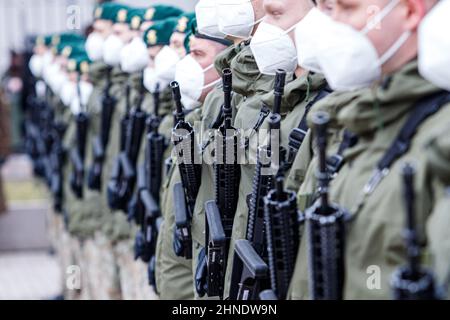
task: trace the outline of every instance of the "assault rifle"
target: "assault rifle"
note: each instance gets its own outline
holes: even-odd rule
[[[153,95],[154,99],[154,114],[147,119],[146,154],[144,165],[139,168],[138,177],[138,189],[136,195],[136,201],[137,205],[136,212],[136,221],[141,227],[136,239],[136,247],[140,254],[136,254],[136,257],[140,256],[144,262],[149,262],[155,253],[156,245],[156,240],[158,233],[157,220],[160,216],[159,200],[159,193],[162,176],[163,156],[165,145],[164,137],[157,131],[161,121],[159,114],[159,86]]]
[[[116,164],[110,181],[108,185],[108,196],[109,204],[112,209],[119,210],[127,212],[128,203],[131,198],[136,181],[136,165],[142,138],[145,128],[145,124],[147,115],[141,108],[144,91],[141,87],[141,92],[139,100],[135,108],[131,110],[129,101],[130,91],[129,85],[127,85],[127,111],[121,122],[121,151],[116,160]]]
[[[223,69],[223,78],[224,104],[223,106],[224,124],[216,131],[215,144],[215,200],[211,201],[205,203],[206,219],[205,224],[206,228],[205,241],[207,245],[207,295],[223,297],[224,279],[227,261],[228,250],[232,232],[233,223],[239,195],[240,171],[240,166],[238,162],[239,131],[232,127],[232,121],[231,92],[232,90],[232,73],[230,69]]]
[[[89,171],[88,180],[88,187],[92,190],[101,190],[101,180],[105,155],[109,140],[112,119],[117,101],[110,93],[112,84],[111,81],[111,68],[109,68],[107,72],[107,82],[103,92],[102,103],[100,135],[95,137],[92,142],[93,153],[94,157],[93,162]]]
[[[410,164],[406,164],[403,169],[402,176],[403,174],[404,195],[406,211],[406,226],[404,234],[407,249],[408,261],[408,265],[399,268],[394,272],[391,283],[393,294],[395,300],[435,300],[439,299],[439,294],[437,293],[434,276],[430,270],[423,268],[420,264],[421,251],[419,242],[415,216],[415,203],[414,180],[415,170]]]
[[[73,170],[71,174],[70,181],[71,190],[72,190],[76,197],[80,199],[83,198],[84,172],[84,165],[88,131],[89,119],[87,112],[86,106],[82,98],[80,90],[79,82],[77,86],[78,99],[80,107],[80,112],[77,114],[75,119],[76,123],[76,148],[71,151],[70,156],[71,161],[73,166]]]
[[[328,198],[329,182],[331,178],[327,165],[326,148],[327,150],[327,130],[330,119],[328,114],[324,112],[318,112],[314,115],[313,120],[319,159],[319,167],[316,175],[318,182],[318,191],[319,197],[313,206],[307,209],[305,213],[307,224],[309,239],[310,293],[311,298],[315,300],[340,300],[343,296],[343,288],[345,272],[344,267],[345,241],[345,225],[348,215],[346,211],[337,205],[330,203]]]
[[[195,134],[194,129],[191,124],[185,121],[184,113],[181,98],[180,89],[178,83],[174,81],[171,85],[173,96],[176,106],[176,113],[175,115],[176,123],[172,132],[172,139],[177,157],[177,163],[181,178],[181,183],[176,184],[173,191],[174,195],[175,227],[173,247],[176,255],[188,259],[192,259],[192,247],[191,224],[195,203],[200,186],[201,176],[201,165],[195,163],[195,157],[198,151],[195,139]]]
[[[233,263],[232,279],[230,291],[230,299],[237,300],[256,300],[259,296],[259,292],[269,287],[268,278],[268,262],[264,205],[264,199],[275,184],[276,173],[270,175],[268,171],[272,169],[270,160],[275,148],[279,148],[279,140],[278,145],[272,146],[272,138],[279,134],[281,118],[280,114],[281,102],[284,91],[286,73],[282,70],[278,70],[276,74],[274,92],[274,105],[272,113],[269,119],[270,130],[271,134],[269,143],[262,145],[258,148],[256,169],[253,180],[252,191],[249,202],[249,211],[247,227],[247,235],[246,240],[240,240],[236,242]]]

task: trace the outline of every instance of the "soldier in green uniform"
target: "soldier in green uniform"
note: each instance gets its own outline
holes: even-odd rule
[[[161,207],[164,220],[158,237],[156,278],[158,290],[162,299],[194,299],[194,294],[192,283],[192,262],[182,257],[177,257],[174,251],[174,205],[173,186],[181,181],[176,158],[173,154],[172,167],[164,185],[162,193]],[[216,70],[211,67],[217,55],[226,48],[228,41],[210,37],[201,34],[196,31],[196,25],[194,22],[194,31],[188,34],[185,39],[186,51],[191,53],[179,63],[176,72],[176,80],[180,86],[185,109],[187,113],[186,120],[193,125],[201,120],[201,104],[212,89],[214,84],[220,79]]]
[[[266,17],[251,40],[250,47],[257,66],[260,72],[261,83],[258,87],[259,93],[264,91],[268,93],[256,95],[254,99],[249,99],[239,105],[235,120],[235,126],[246,130],[250,141],[247,151],[246,163],[241,165],[241,179],[239,189],[239,199],[233,226],[232,240],[228,256],[227,271],[225,282],[225,296],[227,296],[232,272],[234,252],[234,241],[246,238],[248,215],[249,211],[248,200],[252,190],[256,166],[256,156],[258,145],[256,138],[260,132],[269,130],[268,119],[268,113],[273,110],[274,97],[273,88],[273,77],[278,69],[284,70],[287,76],[284,94],[281,104],[281,112],[280,147],[287,151],[286,159],[279,159],[279,164],[272,160],[272,166],[275,171],[282,168],[280,172],[285,176],[289,175],[290,168],[298,150],[298,146],[292,144],[292,130],[300,126],[305,120],[310,109],[315,108],[315,103],[328,93],[324,77],[320,74],[311,72],[298,66],[297,61],[297,54],[294,42],[294,27],[311,11],[313,4],[309,1],[271,1],[264,5]],[[300,41],[297,45],[301,54],[302,43]],[[273,57],[278,52],[279,60],[274,61]],[[296,141],[299,145],[303,141]],[[279,14],[281,9],[284,14]],[[247,63],[246,67],[252,64]]]
[[[429,243],[430,251],[433,257],[434,269],[438,283],[447,289],[447,299],[450,299],[450,243],[448,235],[448,230],[450,223],[449,213],[450,207],[450,121],[448,121],[446,128],[440,132],[427,143],[425,151],[427,155],[427,165],[437,185],[443,190],[443,194],[436,197],[433,211],[427,224],[427,233],[429,237]],[[439,2],[429,13],[419,27],[419,47],[418,60],[420,73],[428,80],[437,86],[450,92],[450,73],[448,69],[449,57],[447,53],[450,43],[444,31],[449,24],[448,16],[450,12],[450,1],[439,1]]]
[[[215,12],[209,1],[198,3],[197,10],[198,19],[203,18],[199,26],[204,29],[205,33],[220,37],[228,37],[235,44],[219,55],[215,63],[216,68],[220,74],[224,68],[231,68],[233,75],[233,95],[232,100],[233,114],[237,115],[241,101],[247,103],[256,102],[263,94],[269,91],[271,76],[265,76],[260,74],[250,50],[248,38],[256,32],[258,26],[264,15],[262,1],[254,1],[240,9],[237,4],[218,5]],[[196,275],[202,272],[198,267],[206,257],[204,256],[205,238],[205,213],[204,208],[205,202],[214,199],[214,172],[210,160],[203,163],[202,168],[201,186],[196,201],[192,223],[193,253],[193,264],[194,280]],[[203,136],[202,146],[206,146],[203,157],[210,158],[211,147],[213,146],[207,133],[217,129],[221,124],[219,116],[223,100],[222,86],[217,86],[209,95],[204,104],[202,114],[202,124]],[[203,296],[204,294],[201,283],[194,283],[196,288],[197,296]],[[241,16],[234,21],[231,13],[242,9]],[[213,28],[215,23],[217,27]]]
[[[425,228],[433,206],[433,198],[442,192],[430,182],[422,145],[436,133],[443,130],[450,112],[450,103],[444,103],[436,112],[421,120],[411,138],[407,141],[409,148],[399,149],[390,148],[404,125],[411,122],[410,118],[416,116],[415,107],[429,108],[431,103],[417,104],[422,99],[441,94],[441,90],[424,79],[418,72],[417,55],[417,29],[424,13],[431,8],[435,1],[381,1],[361,1],[353,6],[346,6],[345,1],[336,2],[333,11],[333,20],[329,19],[330,35],[323,33],[322,44],[318,56],[319,64],[331,87],[338,91],[359,90],[358,94],[337,113],[337,121],[345,128],[358,136],[359,142],[346,150],[343,155],[344,165],[331,183],[330,194],[332,201],[347,209],[352,217],[346,232],[346,244],[344,261],[345,273],[343,295],[344,299],[388,299],[391,295],[389,283],[393,272],[398,266],[406,264],[406,249],[401,235],[405,224],[404,203],[402,192],[401,168],[406,161],[414,163],[417,173],[415,189],[420,190],[416,198],[417,224],[421,238],[428,238]],[[308,249],[307,234],[303,233],[301,239],[295,272],[291,286],[291,299],[303,299],[308,297]],[[380,286],[370,286],[368,281],[374,265],[379,272]],[[371,19],[367,15],[368,7],[375,4],[381,8],[380,13]],[[346,41],[355,41],[341,52],[337,52]],[[380,161],[385,157],[393,156],[392,149],[396,152],[391,161]],[[374,21],[381,22],[381,30],[375,27]],[[389,28],[389,36],[383,31]]]

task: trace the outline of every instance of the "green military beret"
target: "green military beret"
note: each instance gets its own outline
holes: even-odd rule
[[[144,17],[144,21],[159,21],[164,20],[168,18],[175,17],[177,17],[183,14],[183,10],[180,9],[176,7],[167,5],[155,5],[145,9]]]
[[[114,16],[113,22],[116,23],[127,23],[128,19],[131,9],[130,7],[123,5],[118,5],[118,7]]]
[[[146,9],[142,8],[132,8],[134,9],[130,9],[129,13],[127,16],[127,22],[132,30],[139,30],[139,29],[141,25],[144,20],[144,16],[146,11]]]
[[[51,45],[52,39],[52,35],[42,36],[43,35],[36,37],[35,41],[35,45],[42,45],[48,47]]]
[[[84,41],[85,39],[85,37],[83,35],[75,33],[63,33],[59,34],[56,34],[52,36],[51,41],[51,45],[53,46],[57,46],[61,44],[62,43],[67,43],[80,41]]]
[[[156,22],[144,32],[143,39],[149,48],[150,47],[160,45],[168,45],[170,42],[170,38],[177,23],[178,19],[176,18],[168,18],[168,19],[161,21]]]
[[[61,43],[53,48],[55,48],[55,49],[54,53],[57,55],[61,55],[67,58],[69,58],[73,56],[78,55],[85,52],[85,41],[79,41],[77,42],[69,42]]]
[[[67,71],[70,72],[77,72],[81,74],[87,74],[89,71],[89,66],[91,63],[86,53],[86,52],[73,56],[71,59],[68,60],[67,67]]]
[[[107,2],[97,6],[94,11],[94,19],[97,20],[105,20],[114,21],[117,14],[118,10],[120,10],[123,6],[119,4],[111,2]]]
[[[195,13],[193,12],[191,13],[185,13],[178,17],[177,25],[176,26],[174,30],[174,32],[184,33],[188,33],[192,28],[192,24],[195,19]]]
[[[186,35],[184,43],[184,47],[185,47],[187,53],[190,53],[190,45],[192,38],[193,37],[200,38],[220,43],[226,46],[230,46],[232,43],[231,41],[224,39],[216,38],[205,35],[198,32],[197,23],[196,19],[194,18],[190,24],[190,28]]]

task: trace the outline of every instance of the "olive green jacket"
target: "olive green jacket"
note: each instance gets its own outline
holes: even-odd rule
[[[428,168],[434,178],[442,187],[444,191],[442,195],[437,199],[434,208],[427,225],[427,231],[429,236],[430,250],[434,257],[434,268],[439,284],[446,285],[448,290],[447,297],[450,300],[450,239],[448,232],[450,225],[450,144],[450,121],[443,131],[438,133],[427,145],[426,151]]]
[[[437,132],[441,131],[450,117],[450,103],[422,123],[412,140],[410,149],[394,163],[389,172],[371,194],[365,195],[361,192],[371,177],[378,162],[383,156],[397,135],[416,102],[420,99],[438,91],[436,87],[424,80],[418,73],[416,61],[412,61],[378,85],[360,92],[357,97],[340,110],[337,119],[341,125],[359,136],[359,142],[344,153],[345,164],[330,186],[330,197],[332,201],[347,209],[353,218],[348,224],[346,235],[344,293],[344,299],[391,299],[390,281],[394,270],[406,263],[406,250],[402,234],[405,224],[405,218],[402,181],[400,174],[403,165],[407,160],[415,165],[417,172],[415,181],[417,221],[420,235],[426,238],[425,227],[431,213],[434,199],[437,194],[442,194],[437,184],[433,182],[426,168],[426,156],[423,145]],[[291,285],[290,298],[297,299],[308,299],[308,240],[306,232],[302,236],[294,274]]]

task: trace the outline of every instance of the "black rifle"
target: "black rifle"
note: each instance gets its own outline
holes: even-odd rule
[[[301,222],[297,210],[296,193],[288,190],[283,190],[284,179],[283,175],[279,175],[276,179],[275,188],[270,191],[265,199],[265,220],[268,256],[270,280],[271,290],[278,299],[286,299],[288,288],[293,274],[299,242],[299,226]]]
[[[173,96],[176,106],[176,111],[175,115],[176,123],[172,132],[172,140],[177,156],[177,162],[182,182],[174,186],[174,204],[175,220],[174,241],[173,243],[175,254],[188,259],[192,259],[192,249],[191,222],[196,200],[200,186],[201,178],[201,165],[195,163],[197,151],[194,129],[191,124],[185,121],[183,107],[181,103],[181,98],[180,89],[178,83],[174,81],[171,85]]]
[[[273,148],[281,146],[278,140],[278,146],[272,146],[271,139],[268,144],[262,145],[258,148],[256,169],[253,180],[252,191],[249,202],[249,209],[246,240],[240,240],[236,242],[233,263],[232,280],[230,290],[230,299],[247,300],[255,300],[259,298],[259,291],[269,288],[268,277],[268,267],[266,263],[268,262],[265,219],[264,208],[264,200],[268,193],[275,185],[274,181],[276,177],[275,173],[270,175],[268,170],[271,170],[271,157],[273,153]],[[274,105],[272,113],[269,119],[270,131],[270,138],[276,137],[279,133],[281,120],[280,111],[282,98],[284,91],[286,72],[282,70],[278,70],[276,74],[274,93]]]
[[[63,168],[65,160],[66,155],[66,151],[63,145],[62,141],[67,128],[66,124],[62,122],[58,122],[54,124],[54,141],[50,160],[52,169],[52,176],[51,185],[50,189],[52,193],[54,202],[54,210],[57,212],[62,212],[63,200]]]
[[[70,179],[70,185],[72,190],[76,197],[80,199],[83,198],[84,172],[84,165],[85,155],[87,140],[88,131],[89,119],[86,108],[82,100],[79,84],[78,82],[77,88],[79,104],[80,104],[80,112],[77,114],[75,119],[76,123],[76,148],[71,151],[70,156],[73,167]]]
[[[344,268],[345,238],[345,224],[348,214],[343,209],[336,205],[329,202],[328,193],[330,178],[330,173],[327,168],[327,159],[326,155],[327,141],[327,129],[329,122],[329,115],[324,112],[318,112],[314,115],[313,120],[319,159],[319,168],[316,174],[318,182],[318,191],[319,197],[313,206],[307,209],[305,213],[306,217],[309,237],[310,295],[313,300],[338,300],[343,298],[343,286],[345,273]]]
[[[143,89],[141,89],[140,97],[136,107],[131,110],[129,100],[130,88],[127,84],[127,111],[121,122],[121,152],[115,161],[119,163],[113,172],[110,180],[108,184],[108,202],[110,207],[115,210],[121,210],[127,213],[127,208],[129,201],[132,197],[133,191],[136,181],[136,166],[142,137],[145,130],[146,114],[141,108],[143,100]]]
[[[239,195],[240,171],[240,166],[238,162],[239,135],[239,131],[232,127],[232,121],[231,92],[232,90],[232,73],[230,69],[223,69],[223,78],[224,104],[223,106],[224,124],[217,130],[215,140],[215,200],[205,203],[206,219],[205,224],[206,228],[205,241],[207,245],[207,292],[208,296],[216,296],[223,297],[224,278],[226,269],[228,249],[232,233],[232,229]]]
[[[154,94],[154,113],[147,120],[146,151],[145,163],[140,168],[138,174],[138,190],[136,196],[137,209],[136,216],[136,222],[142,227],[137,236],[136,243],[136,247],[141,253],[140,257],[145,262],[149,262],[155,253],[157,234],[157,220],[160,216],[159,200],[159,194],[162,176],[163,156],[165,145],[164,137],[157,131],[161,121],[159,114],[159,87]]]
[[[92,142],[93,154],[94,157],[93,162],[89,171],[88,180],[88,187],[92,190],[101,190],[101,180],[105,155],[109,140],[112,119],[117,101],[110,93],[111,85],[112,87],[111,78],[111,68],[109,68],[107,72],[107,81],[102,98],[102,103],[100,135],[95,137]]]
[[[394,300],[436,300],[440,298],[437,292],[433,273],[429,270],[421,266],[420,262],[421,252],[416,224],[415,213],[415,202],[414,181],[415,169],[409,164],[405,164],[402,174],[403,176],[404,193],[406,212],[406,226],[404,234],[407,249],[408,261],[407,265],[399,268],[394,272],[391,283]]]

